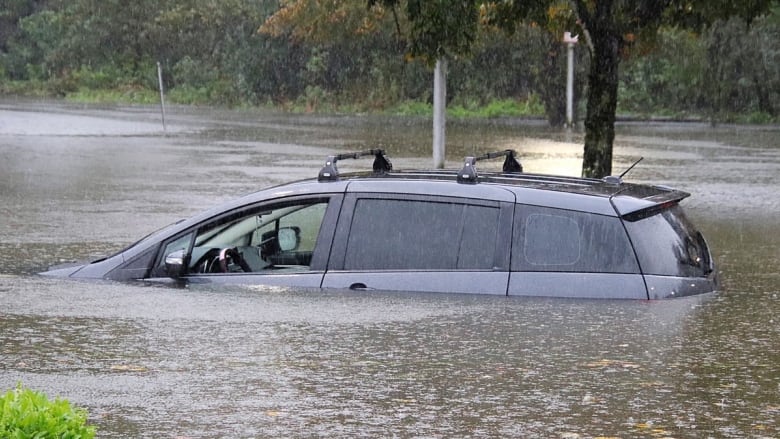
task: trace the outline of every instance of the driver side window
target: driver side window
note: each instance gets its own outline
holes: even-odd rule
[[[292,227],[298,227],[300,230],[298,247],[298,251],[313,251],[317,238],[322,219],[325,213],[326,203],[317,203],[311,205],[305,206],[279,219],[278,227],[281,229]],[[252,238],[251,245],[260,245],[263,234],[276,229],[276,223],[269,222],[259,227],[258,227]]]
[[[240,272],[267,272],[271,270],[300,271],[308,270],[328,201],[319,199],[285,203],[257,208],[225,216],[205,225],[198,230],[192,250],[188,270],[192,274],[218,274]]]

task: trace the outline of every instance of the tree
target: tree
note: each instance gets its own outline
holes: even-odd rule
[[[405,3],[405,18],[410,24],[408,32],[409,52],[411,56],[424,58],[430,65],[441,58],[455,57],[468,54],[476,37],[479,15],[479,4],[473,0],[405,0],[367,0],[367,4],[370,9],[377,7],[390,9],[396,17],[398,9]]]
[[[587,111],[585,121],[586,130],[582,172],[583,176],[601,178],[611,173],[615,118],[618,94],[618,71],[621,59],[639,39],[654,37],[661,24],[668,23],[699,29],[718,19],[737,16],[749,21],[768,10],[773,0],[749,0],[741,2],[725,0],[570,0],[570,6],[584,35],[591,58],[588,80]],[[438,53],[437,41],[442,41],[459,53],[466,52],[474,38],[469,39],[469,14],[457,15],[461,20],[450,20],[451,13],[464,9],[459,5],[468,3],[479,9],[482,18],[511,30],[519,21],[534,21],[544,26],[551,24],[549,11],[561,3],[555,0],[498,0],[483,2],[452,2],[449,8],[425,9],[420,7],[420,0],[407,0],[407,16],[412,27],[412,48],[424,49],[423,53]],[[399,5],[399,0],[368,0],[369,6],[378,3],[393,7]],[[463,33],[450,26],[456,23],[465,24]]]
[[[433,155],[434,167],[443,168],[445,161],[445,134],[447,58],[468,53],[477,36],[476,31],[478,23],[478,4],[472,0],[406,0],[406,14],[411,24],[410,41],[410,55],[422,58],[430,64],[435,60],[433,112]],[[395,10],[401,0],[369,0],[369,7],[380,3]]]
[[[364,0],[325,0],[316,2],[307,0],[286,0],[279,9],[268,17],[259,29],[260,33],[276,41],[284,41],[287,46],[300,48],[305,58],[297,74],[305,85],[307,107],[314,108],[314,101],[331,91],[361,96],[363,100],[382,101],[384,93],[390,94],[402,87],[404,62],[378,62],[379,54],[384,54],[387,59],[402,59],[406,42],[401,36],[406,34],[407,23],[390,9],[374,8],[367,12]],[[381,68],[375,67],[379,63]]]
[[[750,112],[752,108],[769,117],[776,116],[778,111],[776,106],[779,81],[777,72],[780,56],[776,47],[777,39],[780,35],[780,26],[773,25],[767,17],[757,20],[751,28],[747,27],[745,22],[737,18],[719,21],[706,33],[706,49],[708,64],[706,89],[713,123],[725,117],[733,116],[733,111]]]
[[[739,16],[749,20],[768,9],[772,0],[751,0],[744,2],[734,2],[727,0],[692,0],[686,1],[654,0],[571,0],[572,7],[585,34],[591,56],[590,70],[588,80],[587,112],[585,122],[586,131],[583,161],[583,176],[599,178],[611,174],[615,116],[618,94],[618,72],[620,61],[637,38],[654,36],[662,23],[667,22],[697,28],[702,27],[721,17]]]
[[[47,0],[0,0],[0,53],[7,52],[7,45],[10,38],[17,32],[20,20],[44,8]]]
[[[399,39],[407,42],[407,57],[423,59],[429,65],[437,64],[434,79],[434,117],[433,154],[435,167],[444,167],[444,122],[446,86],[446,58],[466,54],[477,37],[478,15],[477,3],[472,0],[405,0],[405,17],[399,17],[398,10],[403,0],[368,0],[366,4],[359,2],[341,2],[332,0],[313,3],[300,0],[292,0],[285,3],[279,12],[267,20],[261,31],[277,35],[288,29],[292,29],[292,35],[305,38],[321,35],[323,30],[330,36],[340,34],[332,31],[334,26],[353,34],[356,26],[350,23],[349,9],[359,4],[367,5],[369,13],[368,18],[375,22],[378,17],[386,16],[389,10],[394,20]],[[401,25],[402,21],[409,24],[408,28]],[[357,29],[367,27],[364,22]],[[290,23],[296,23],[291,28]]]
[[[483,23],[499,27],[512,34],[529,30],[534,31],[534,43],[538,51],[526,49],[526,56],[538,56],[531,63],[535,68],[533,74],[537,91],[543,101],[548,121],[552,126],[559,127],[566,123],[566,77],[567,63],[564,56],[565,50],[561,40],[565,31],[570,31],[577,28],[575,15],[569,6],[568,0],[554,0],[550,1],[536,0],[537,1],[511,2],[483,2],[480,8]],[[583,81],[579,81],[580,74],[575,74],[575,90],[574,101],[576,106]],[[582,70],[587,60],[577,55],[575,71]],[[515,17],[524,17],[522,20]]]

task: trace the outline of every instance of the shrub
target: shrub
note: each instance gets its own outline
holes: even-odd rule
[[[525,101],[520,101],[512,99],[495,99],[482,106],[477,105],[476,102],[467,103],[467,105],[453,105],[448,108],[448,115],[458,118],[475,117],[487,118],[543,116],[545,111],[544,106],[537,95],[532,94]]]
[[[16,388],[8,391],[5,395],[0,395],[0,438],[23,439],[29,438],[44,439],[92,439],[95,435],[95,428],[86,424],[87,414],[84,409],[73,408],[67,400],[57,398],[53,401],[49,400],[45,394],[25,388],[19,383]]]
[[[750,113],[746,114],[739,118],[740,122],[751,124],[770,124],[774,122],[775,118],[771,115],[767,113],[758,111],[755,111]]]

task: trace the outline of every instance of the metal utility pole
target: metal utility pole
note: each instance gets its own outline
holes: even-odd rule
[[[162,76],[162,70],[160,62],[157,62],[157,67],[158,77],[160,96],[161,109],[162,123],[164,132],[166,132],[165,111],[164,96],[164,92]]]
[[[567,46],[567,82],[566,97],[567,101],[566,106],[566,113],[567,127],[573,127],[574,119],[573,114],[574,80],[574,47],[578,41],[578,34],[572,37],[570,32],[564,32],[563,41]]]
[[[444,168],[445,160],[445,138],[446,116],[446,73],[447,63],[445,58],[439,58],[436,63],[434,74],[433,118],[433,156],[434,168],[440,169]]]

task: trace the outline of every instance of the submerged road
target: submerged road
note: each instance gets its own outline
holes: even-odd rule
[[[615,169],[625,168],[641,156],[646,158],[626,178],[678,187],[694,194],[683,203],[709,240],[721,270],[724,290],[717,295],[658,302],[561,300],[460,295],[297,290],[276,288],[204,286],[177,288],[104,282],[73,282],[37,277],[35,273],[54,263],[103,256],[162,226],[230,198],[276,183],[314,176],[329,152],[383,146],[397,168],[430,166],[429,120],[408,118],[288,115],[269,112],[173,107],[168,115],[168,131],[163,133],[155,107],[77,106],[60,102],[0,101],[0,392],[21,383],[88,409],[101,438],[328,437],[728,437],[780,437],[780,185],[780,131],[775,127],[712,127],[696,124],[626,124],[618,126]],[[517,149],[527,172],[578,173],[581,133],[570,137],[537,124],[508,121],[450,122],[447,165],[459,166],[461,157],[479,150]]]

